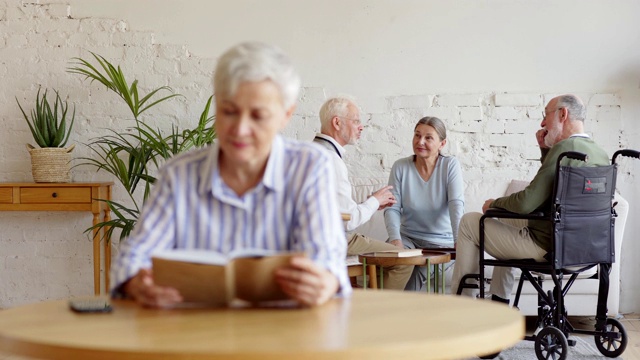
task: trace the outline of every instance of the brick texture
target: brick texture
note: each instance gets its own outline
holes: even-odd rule
[[[97,18],[74,18],[72,9],[60,1],[42,1],[30,3],[15,1],[0,2],[0,74],[3,84],[0,88],[0,118],[6,130],[0,133],[0,181],[32,181],[29,156],[24,145],[33,141],[16,104],[16,97],[29,108],[39,87],[56,88],[76,106],[76,124],[71,139],[77,146],[74,157],[93,156],[82,144],[110,130],[123,131],[131,125],[131,116],[121,100],[96,83],[91,84],[77,75],[66,72],[74,57],[91,58],[90,50],[122,66],[129,80],[138,79],[142,90],[167,85],[186,96],[163,104],[147,115],[152,124],[167,130],[171,125],[194,126],[207,99],[212,94],[210,78],[216,59],[195,57],[185,45],[157,44],[153,33],[130,30],[126,21]],[[365,129],[361,141],[348,149],[346,160],[354,178],[386,178],[394,161],[412,153],[412,136],[415,123],[423,116],[438,116],[448,125],[448,142],[443,152],[457,156],[463,168],[467,210],[477,210],[485,199],[503,193],[510,179],[530,179],[536,171],[538,154],[534,137],[545,102],[554,94],[532,93],[506,93],[497,89],[491,93],[393,94],[359,100]],[[0,219],[0,309],[37,301],[92,293],[91,242],[83,232],[91,222],[91,214],[71,213],[2,213]],[[580,94],[589,105],[587,128],[610,153],[628,141],[621,131],[620,97],[613,93]],[[304,87],[293,119],[284,131],[284,135],[310,141],[319,128],[318,110],[330,91],[321,87]],[[111,180],[108,175],[78,166],[72,170],[73,181]],[[116,201],[128,201],[123,189],[116,184],[113,195]]]

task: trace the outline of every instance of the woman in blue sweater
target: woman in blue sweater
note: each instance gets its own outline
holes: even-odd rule
[[[446,129],[443,122],[435,117],[424,117],[418,121],[414,129],[413,146],[414,155],[397,160],[392,167],[389,181],[397,203],[385,210],[385,221],[390,243],[400,247],[414,248],[455,247],[459,222],[464,212],[464,187],[460,165],[454,157],[441,155],[440,150],[446,145]],[[426,268],[416,266],[405,290],[422,290],[426,282]]]

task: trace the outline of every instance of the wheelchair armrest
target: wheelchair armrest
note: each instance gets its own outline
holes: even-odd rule
[[[486,218],[499,218],[522,219],[530,219],[547,220],[550,218],[542,212],[535,212],[527,214],[520,214],[508,211],[504,209],[498,208],[489,208],[484,214],[481,219],[482,222]]]

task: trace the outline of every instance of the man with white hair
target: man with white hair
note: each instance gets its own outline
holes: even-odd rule
[[[360,137],[363,128],[358,107],[353,101],[345,97],[336,97],[326,101],[320,109],[321,132],[316,135],[314,142],[326,148],[331,155],[336,175],[338,198],[338,205],[342,214],[350,214],[351,218],[345,225],[347,233],[347,255],[355,255],[370,252],[389,250],[398,250],[396,246],[358,234],[353,232],[358,226],[368,221],[377,210],[393,205],[396,201],[390,190],[392,186],[386,186],[376,191],[363,203],[358,204],[352,199],[347,167],[343,159],[345,151],[344,146],[355,144]],[[385,267],[383,282],[385,289],[403,290],[413,270],[413,266],[398,265]]]
[[[482,207],[483,214],[488,208],[500,208],[520,214],[535,212],[549,213],[551,209],[551,200],[557,160],[560,154],[569,151],[577,151],[588,155],[589,162],[565,159],[562,164],[576,167],[587,166],[609,166],[609,156],[584,131],[585,108],[581,100],[575,95],[561,95],[550,100],[544,111],[541,127],[536,133],[536,139],[541,150],[541,166],[533,180],[524,190],[505,197],[487,200]],[[552,227],[547,221],[512,219],[485,219],[485,251],[498,259],[518,259],[531,258],[537,261],[545,261],[544,257],[552,245]],[[462,218],[459,227],[457,246],[457,255],[452,282],[452,293],[456,293],[461,278],[466,274],[478,273],[479,239],[479,223],[482,213],[466,213]],[[494,267],[490,290],[493,300],[503,302],[508,304],[514,281],[514,276],[508,267]],[[477,289],[463,289],[463,295],[475,296]]]

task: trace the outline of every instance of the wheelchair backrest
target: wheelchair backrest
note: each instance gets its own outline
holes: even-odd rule
[[[573,266],[604,263],[613,263],[615,259],[614,234],[614,228],[615,214],[612,208],[612,201],[615,189],[617,164],[607,166],[591,167],[579,167],[559,166],[556,175],[554,204],[552,217],[554,218],[554,257],[556,269]]]

